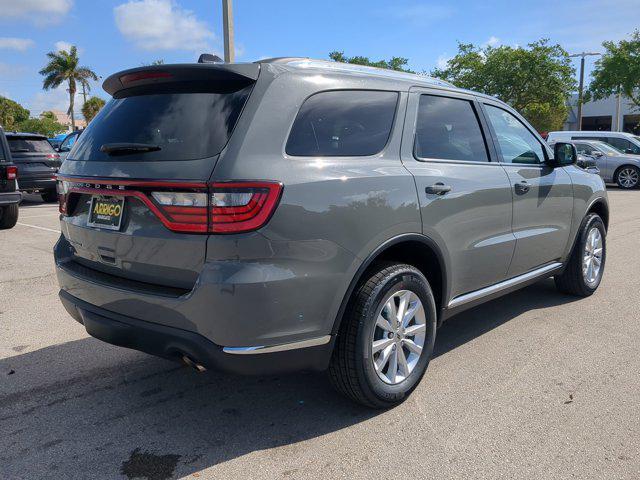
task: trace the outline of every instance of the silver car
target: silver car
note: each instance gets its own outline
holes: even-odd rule
[[[573,141],[579,155],[587,155],[595,158],[602,177],[606,182],[616,183],[620,188],[627,189],[632,189],[637,188],[640,182],[640,155],[634,155],[626,154],[612,146],[600,141],[591,140],[587,141]]]

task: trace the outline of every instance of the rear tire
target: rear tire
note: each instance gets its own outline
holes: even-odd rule
[[[340,392],[360,404],[374,408],[387,408],[400,404],[418,384],[426,370],[432,354],[435,339],[437,315],[435,301],[429,283],[422,273],[414,267],[406,264],[387,264],[380,265],[370,272],[353,294],[340,328],[328,372],[331,383]]]
[[[0,208],[0,229],[9,229],[13,228],[16,224],[18,219],[19,211],[18,204],[14,204],[6,206]]]
[[[41,196],[44,202],[50,203],[59,201],[58,200],[58,198],[56,190],[47,190],[43,192],[42,191]]]
[[[554,277],[555,283],[559,291],[570,294],[584,297],[592,295],[597,289],[601,281],[604,272],[606,257],[606,230],[602,219],[596,214],[589,214],[583,221],[575,246],[568,263],[563,273]]]
[[[623,189],[633,189],[637,188],[640,184],[640,169],[634,166],[630,165],[625,165],[618,170],[615,175],[615,181],[618,186]]]

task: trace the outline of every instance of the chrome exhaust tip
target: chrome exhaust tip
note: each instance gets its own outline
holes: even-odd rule
[[[206,368],[202,365],[192,360],[189,356],[185,355],[182,356],[182,361],[188,366],[194,369],[199,372],[205,372]]]

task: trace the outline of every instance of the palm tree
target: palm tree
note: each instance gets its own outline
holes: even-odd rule
[[[105,104],[105,100],[101,98],[95,96],[88,99],[83,105],[81,110],[88,124],[97,114],[100,110]]]
[[[69,108],[67,112],[71,119],[72,129],[75,130],[74,107],[74,99],[77,88],[77,83],[83,84],[88,87],[88,80],[98,80],[97,76],[92,70],[87,67],[80,67],[76,47],[72,46],[69,52],[63,50],[56,52],[49,52],[47,55],[49,62],[39,73],[45,77],[43,81],[43,89],[48,90],[52,88],[56,88],[64,82],[68,82],[69,102]]]

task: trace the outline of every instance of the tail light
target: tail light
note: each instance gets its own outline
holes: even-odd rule
[[[7,180],[14,180],[17,178],[17,174],[18,170],[17,166],[12,165],[6,167],[6,172]]]
[[[59,176],[57,183],[60,213],[67,215],[75,193],[134,197],[146,205],[160,220],[169,229],[176,232],[197,233],[240,233],[259,229],[266,224],[277,207],[283,187],[281,183],[270,181],[247,181],[209,184],[203,183],[150,181],[81,179]]]
[[[272,215],[279,200],[282,189],[282,184],[273,182],[235,182],[231,183],[217,183],[210,186],[209,200],[210,204],[210,233],[239,233],[258,229],[264,225]]]
[[[52,154],[47,154],[46,157],[47,159],[52,160],[58,160],[60,159],[60,155],[58,153],[54,153]]]

